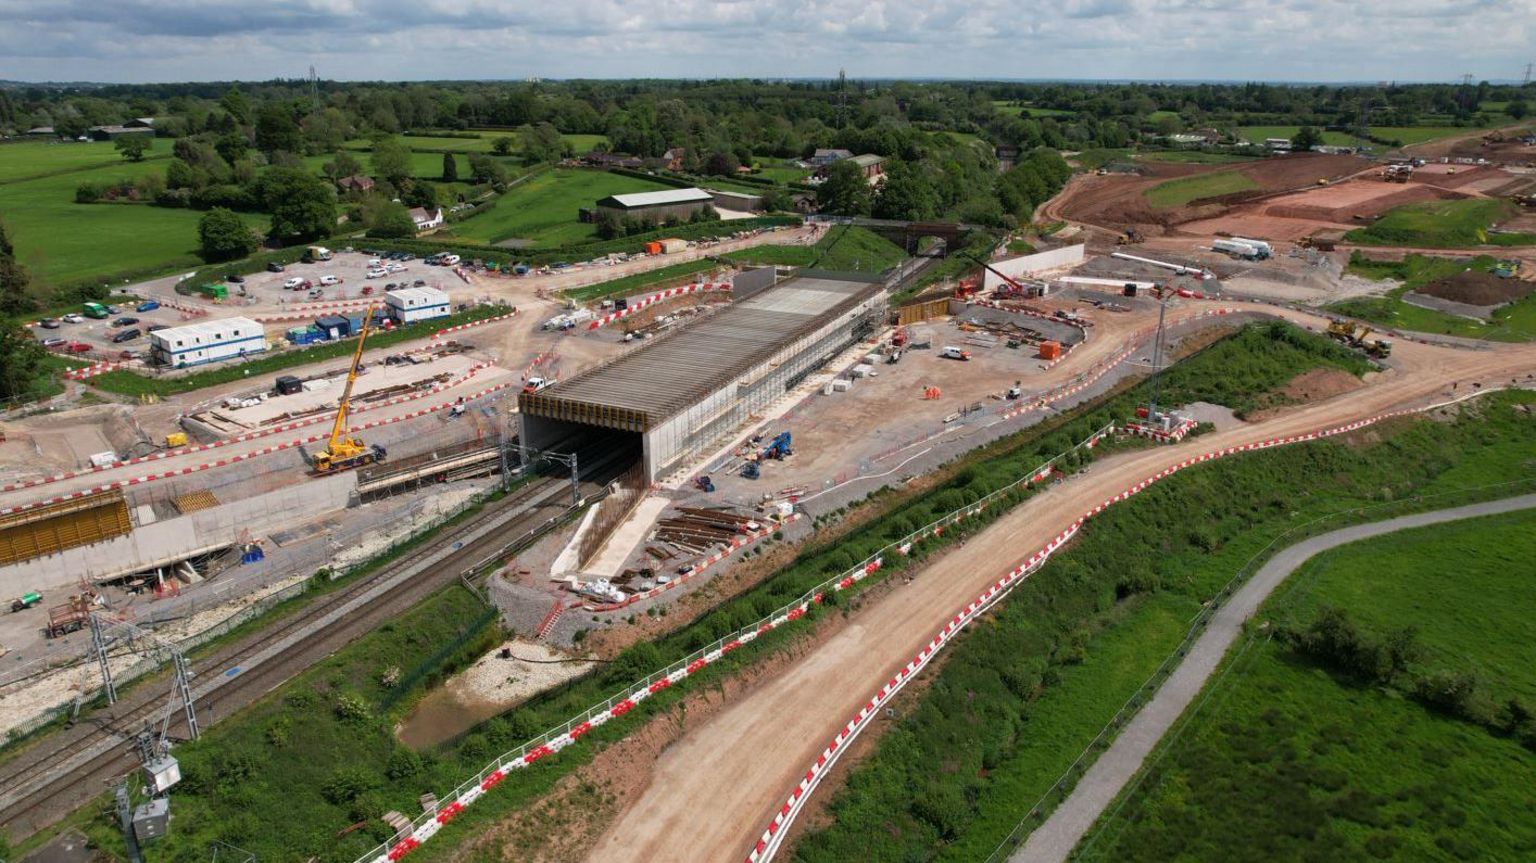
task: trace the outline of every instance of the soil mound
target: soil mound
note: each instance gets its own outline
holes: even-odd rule
[[[1478,306],[1492,306],[1514,301],[1536,290],[1536,283],[1510,278],[1500,278],[1489,272],[1477,270],[1469,270],[1431,282],[1417,289],[1417,292],[1442,299]]]

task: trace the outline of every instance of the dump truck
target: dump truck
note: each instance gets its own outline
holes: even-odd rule
[[[89,623],[90,609],[95,600],[95,594],[90,591],[77,595],[72,595],[67,603],[51,607],[49,611],[49,621],[46,633],[48,638],[54,638],[81,630]]]

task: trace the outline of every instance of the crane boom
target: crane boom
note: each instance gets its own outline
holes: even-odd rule
[[[316,473],[323,474],[374,462],[383,459],[386,454],[382,446],[369,446],[347,434],[347,423],[350,412],[350,400],[359,370],[367,336],[371,328],[375,304],[370,304],[367,308],[357,341],[344,390],[338,402],[338,407],[331,434],[326,449],[315,454],[312,461]]]

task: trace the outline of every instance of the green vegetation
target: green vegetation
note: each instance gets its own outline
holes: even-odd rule
[[[1536,852],[1536,829],[1527,817],[1530,787],[1536,786],[1536,762],[1520,746],[1536,747],[1536,655],[1524,615],[1521,565],[1536,556],[1536,517],[1530,511],[1429,527],[1340,547],[1307,562],[1260,614],[1277,621],[1282,638],[1252,638],[1238,651],[1139,783],[1085,841],[1085,860],[1159,860],[1175,854],[1193,859],[1229,859],[1233,849],[1250,849],[1255,859],[1305,859],[1316,854],[1342,859],[1526,859]]]
[[[1150,205],[1160,209],[1180,207],[1198,200],[1257,189],[1257,184],[1239,171],[1229,170],[1196,175],[1167,181],[1147,190],[1144,195]]]
[[[304,348],[276,351],[244,363],[231,363],[181,376],[150,377],[136,372],[118,369],[90,378],[90,384],[105,391],[131,396],[153,394],[163,397],[253,377],[257,378],[275,371],[350,355],[356,345],[352,340],[341,340]],[[508,307],[497,305],[482,305],[439,319],[423,321],[389,330],[371,332],[367,343],[370,349],[386,347],[419,338],[444,327],[471,322],[506,313]]]
[[[994,108],[997,112],[1008,116],[1021,116],[1031,118],[1041,118],[1045,117],[1060,118],[1073,116],[1074,112],[1058,109],[1015,105],[1003,100],[993,101]]]
[[[64,142],[23,141],[0,144],[0,185],[93,168],[107,168],[120,166],[122,159],[110,142]],[[169,155],[151,153],[146,160]]]
[[[1328,440],[1251,453],[1184,470],[1088,522],[1078,540],[1012,593],[992,617],[973,626],[955,646],[927,692],[855,770],[831,804],[832,824],[808,835],[796,849],[797,859],[811,863],[844,859],[974,861],[991,854],[1033,802],[1047,794],[1108,721],[1181,641],[1190,619],[1271,539],[1329,513],[1456,488],[1484,486],[1535,466],[1536,427],[1515,405],[1536,403],[1536,397],[1523,393],[1491,395],[1450,421],[1403,420],[1374,427],[1369,441]],[[1286,776],[1287,771],[1231,756],[1256,749],[1243,741],[1259,727],[1289,728],[1299,720],[1291,693],[1258,688],[1237,699],[1245,715],[1222,718],[1231,738],[1213,746],[1188,779],[1168,783],[1170,837],[1210,839],[1178,816],[1195,785],[1202,800],[1220,801],[1267,775]],[[1102,859],[1169,859],[1179,852],[1140,834]],[[1263,821],[1257,831],[1221,847],[1266,849]],[[1263,809],[1277,819],[1292,818],[1271,800]],[[1342,712],[1322,727],[1353,728]],[[1245,814],[1266,795],[1243,793]],[[1279,704],[1286,721],[1259,720]],[[1410,770],[1419,758],[1388,757]],[[1395,733],[1359,736],[1388,741]],[[1512,778],[1506,789],[1520,788],[1523,778]],[[1392,567],[1381,566],[1381,578],[1392,578]],[[1213,759],[1228,765],[1211,771]]]
[[[1331,311],[1398,329],[1501,341],[1528,341],[1536,338],[1536,294],[1531,294],[1495,310],[1487,322],[1410,304],[1401,299],[1404,294],[1437,279],[1448,277],[1466,269],[1492,270],[1496,262],[1494,257],[1483,255],[1470,259],[1452,259],[1410,254],[1399,262],[1372,261],[1357,253],[1351,257],[1347,272],[1373,279],[1394,279],[1404,283],[1381,297],[1363,297],[1337,302],[1328,307]]]
[[[1280,126],[1247,126],[1236,128],[1239,138],[1261,146],[1267,138],[1283,138],[1289,141],[1300,131],[1301,124]],[[1331,130],[1320,130],[1323,144],[1335,146],[1358,146],[1362,143],[1353,136],[1345,133]]]
[[[1507,201],[1487,199],[1462,199],[1403,205],[1390,210],[1370,225],[1346,233],[1346,240],[1363,244],[1433,248],[1463,248],[1484,245],[1511,246],[1536,245],[1536,235],[1519,233],[1490,233],[1488,229],[1514,214],[1515,206]]]
[[[882,272],[900,263],[906,258],[905,252],[898,246],[866,228],[849,226],[837,226],[832,228],[813,246],[758,246],[731,254],[730,260],[741,263],[795,266],[838,271]]]
[[[505,194],[498,197],[492,206],[470,219],[451,225],[451,236],[492,244],[514,238],[528,240],[536,245],[553,246],[573,243],[596,238],[596,224],[578,222],[578,209],[591,207],[598,200],[609,195],[662,190],[670,188],[660,183],[604,171],[560,169],[540,174],[514,186]]]
[[[1111,163],[1127,161],[1131,158],[1134,151],[1128,148],[1093,148],[1083,150],[1068,157],[1086,170],[1093,171]]]
[[[508,138],[513,142],[511,152],[516,153],[521,149],[521,129],[500,131],[486,130],[467,133],[473,137],[449,137],[426,134],[409,134],[402,136],[402,140],[413,152],[438,154],[445,153],[493,153],[496,141],[502,138]],[[588,152],[600,143],[607,143],[606,136],[598,134],[569,134],[561,136],[563,142],[569,144],[572,151],[577,154]],[[372,141],[365,139],[346,141],[345,148],[356,151],[369,151],[372,147]]]
[[[75,191],[84,182],[127,183],[148,175],[165,173],[164,162],[146,161],[83,170],[0,185],[0,210],[17,246],[17,258],[31,270],[34,282],[45,285],[96,279],[118,273],[173,268],[194,268],[202,262],[196,255],[198,240],[197,227],[201,212],[139,204],[75,204]],[[253,214],[241,214],[252,227],[264,227],[265,219]],[[0,147],[1,165],[10,147]]]
[[[719,267],[715,261],[705,258],[672,265],[595,284],[563,291],[564,295],[579,302],[585,302],[610,297],[627,296],[642,292],[645,288],[689,281],[689,277]]]

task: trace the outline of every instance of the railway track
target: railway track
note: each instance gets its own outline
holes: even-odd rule
[[[257,701],[260,697],[386,621],[406,611],[433,592],[458,580],[462,572],[496,557],[514,543],[534,538],[551,528],[570,507],[569,478],[540,478],[489,506],[464,523],[373,574],[317,600],[290,616],[191,662],[192,686],[200,726],[205,729]],[[171,705],[162,674],[139,683],[110,708],[97,711],[66,730],[43,737],[0,763],[0,829],[18,842],[60,820],[102,792],[108,783],[138,767],[130,742],[147,725],[158,730],[169,708],[173,710],[167,732],[174,740],[188,735],[181,711]],[[590,500],[616,472],[611,456],[581,471],[583,497]]]

